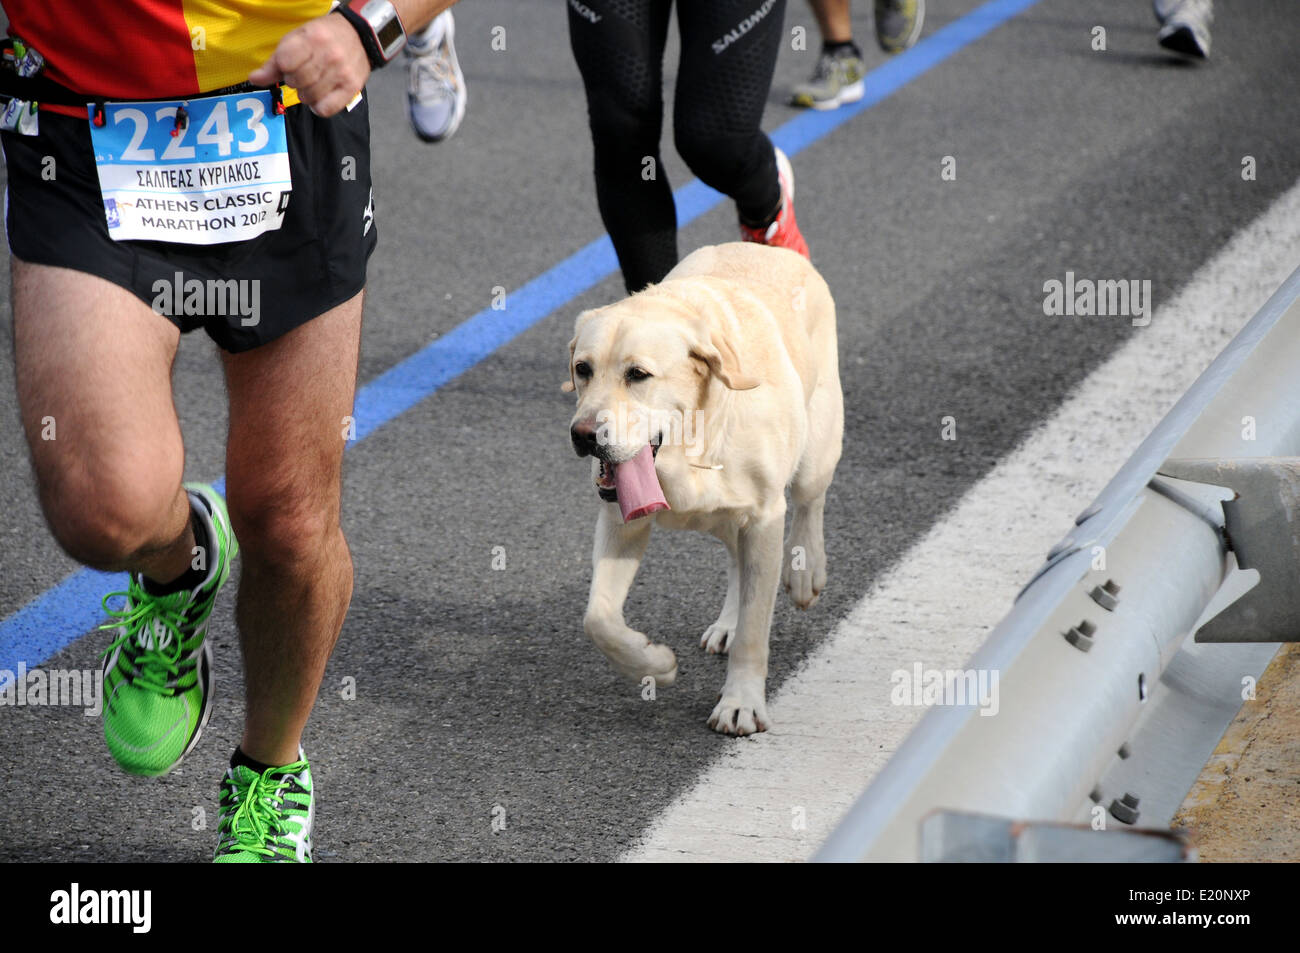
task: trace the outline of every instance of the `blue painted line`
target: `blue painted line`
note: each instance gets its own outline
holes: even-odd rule
[[[608,236],[594,241],[506,296],[504,309],[486,308],[368,383],[358,392],[354,410],[358,441],[394,419],[552,313],[617,271],[617,261]],[[1040,0],[990,0],[867,74],[865,97],[857,103],[826,112],[807,111],[781,125],[771,136],[775,144],[793,156],[1016,15],[1036,4]],[[0,682],[5,670],[15,671],[20,660],[34,668],[104,621],[100,600],[105,592],[126,589],[126,575],[78,570],[0,623]],[[674,192],[681,227],[716,207],[725,197],[695,179]]]

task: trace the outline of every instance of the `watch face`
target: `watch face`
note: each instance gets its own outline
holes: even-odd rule
[[[377,29],[377,37],[381,48],[387,53],[391,45],[399,41],[403,35],[403,27],[395,15]]]

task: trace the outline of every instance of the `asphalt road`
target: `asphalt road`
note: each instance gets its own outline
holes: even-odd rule
[[[895,559],[1134,330],[1127,319],[1046,318],[1042,284],[1071,270],[1081,277],[1150,279],[1157,305],[1300,175],[1300,73],[1294,68],[1300,9],[1285,0],[1221,3],[1210,63],[1190,66],[1162,54],[1145,0],[1044,0],[796,155],[799,221],[837,301],[847,417],[845,450],[826,517],[831,586],[813,611],[801,615],[780,599],[772,632],[771,692]],[[621,282],[608,278],[359,444],[346,458],[345,522],[357,568],[355,598],[305,741],[318,784],[318,860],[612,860],[701,770],[739,744],[705,728],[725,664],[695,648],[725,593],[723,550],[710,539],[658,533],[628,603],[628,619],[678,650],[680,679],[650,703],[617,676],[581,633],[596,504],[587,463],[573,457],[566,431],[572,398],[559,391],[574,314],[622,295]],[[435,147],[418,142],[405,124],[401,68],[384,71],[371,84],[379,252],[372,260],[360,379],[369,380],[489,304],[495,286],[515,289],[599,235],[582,90],[569,54],[562,2],[468,0],[457,9],[457,42],[470,87],[469,113],[457,137]],[[200,748],[164,780],[125,778],[104,751],[99,721],[69,708],[0,708],[0,860],[204,860],[213,849],[217,782],[240,733],[242,703],[231,597],[214,615],[217,707]],[[0,362],[0,618],[10,615],[75,569],[45,532],[28,471],[8,358]],[[194,335],[183,341],[174,378],[192,480],[223,472],[223,387],[212,344]],[[780,93],[811,70],[815,52],[783,51],[765,124],[772,129],[792,117]],[[683,229],[682,249],[735,238],[734,214],[724,206]],[[92,633],[43,665],[95,669],[105,639]],[[927,35],[978,5],[955,0],[933,4]],[[803,3],[791,2],[786,25],[815,29]],[[871,39],[869,4],[855,10],[858,38]],[[668,146],[666,166],[675,185],[690,177]],[[959,440],[941,440],[943,416],[956,417]],[[1107,27],[1107,51],[1091,49],[1093,26]],[[941,180],[942,157],[956,158],[956,181]],[[1245,155],[1256,157],[1257,179],[1242,180]],[[506,50],[491,49],[493,27],[505,27]],[[493,547],[505,547],[506,569],[492,569]],[[356,700],[340,695],[346,677],[356,678]]]

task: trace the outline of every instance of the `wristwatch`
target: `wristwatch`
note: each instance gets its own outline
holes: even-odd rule
[[[367,54],[372,70],[381,68],[393,59],[402,49],[406,42],[406,34],[396,9],[389,0],[346,0],[334,9],[345,18],[357,32]]]

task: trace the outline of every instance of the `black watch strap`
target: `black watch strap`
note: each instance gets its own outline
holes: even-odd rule
[[[367,20],[349,6],[348,0],[344,0],[333,12],[340,13],[353,27],[361,41],[369,60],[372,71],[382,68],[387,62],[379,45],[372,26]]]

